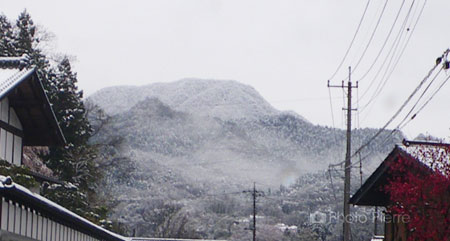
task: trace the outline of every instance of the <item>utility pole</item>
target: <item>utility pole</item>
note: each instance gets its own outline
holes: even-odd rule
[[[251,231],[252,229],[253,237],[253,241],[256,241],[256,216],[257,212],[256,205],[256,198],[264,195],[264,192],[256,190],[256,183],[254,183],[253,188],[253,190],[247,190],[242,192],[247,193],[251,193],[253,200],[253,227],[250,228]]]
[[[349,202],[350,196],[350,188],[351,170],[350,165],[351,167],[351,121],[352,117],[351,116],[351,112],[357,110],[352,108],[352,88],[358,88],[358,82],[356,82],[356,86],[352,86],[351,75],[351,67],[349,67],[349,73],[348,82],[346,86],[342,80],[342,86],[336,85],[330,85],[328,80],[328,87],[334,87],[343,88],[343,89],[347,88],[347,108],[342,109],[347,111],[347,121],[346,144],[346,150],[345,169],[344,196],[343,231],[343,241],[350,241],[350,224],[349,220],[350,208]]]

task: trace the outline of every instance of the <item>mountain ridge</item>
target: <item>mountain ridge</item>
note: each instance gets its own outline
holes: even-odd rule
[[[100,106],[108,115],[114,115],[126,111],[140,101],[149,97],[153,97],[157,98],[175,110],[206,116],[215,117],[226,120],[235,119],[257,119],[266,115],[275,115],[282,112],[273,107],[252,87],[233,80],[216,80],[189,78],[186,78],[177,81],[165,83],[157,83],[141,86],[116,86],[104,88],[90,95],[86,100],[94,102]]]

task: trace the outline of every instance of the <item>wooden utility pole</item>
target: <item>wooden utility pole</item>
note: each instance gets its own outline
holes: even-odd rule
[[[328,83],[328,87],[347,88],[347,108],[342,109],[347,111],[347,121],[346,144],[346,153],[345,166],[344,195],[344,202],[343,225],[343,241],[349,241],[350,239],[350,206],[349,204],[350,194],[351,164],[351,129],[352,119],[351,112],[357,110],[352,108],[352,88],[358,88],[358,81],[355,86],[352,85],[351,76],[351,67],[349,67],[349,73],[348,82],[346,86],[342,80],[342,86],[333,86]]]
[[[253,200],[253,226],[249,229],[252,230],[253,236],[253,241],[256,241],[256,216],[257,212],[256,205],[256,198],[264,195],[264,192],[256,190],[256,185],[254,182],[253,190],[242,191],[245,193],[251,193]]]

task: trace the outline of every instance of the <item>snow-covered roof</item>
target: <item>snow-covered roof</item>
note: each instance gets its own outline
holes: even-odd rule
[[[106,240],[125,241],[130,241],[130,238],[124,237],[103,228],[78,215],[58,204],[53,202],[46,198],[38,194],[32,192],[26,188],[18,184],[13,182],[11,178],[0,175],[0,193],[5,196],[9,198],[13,201],[20,202],[20,201],[25,202],[29,205],[33,205],[38,207],[43,210],[46,210],[50,212],[53,212],[51,216],[56,218],[57,217],[60,219],[67,219],[72,223],[77,223],[82,226],[84,231],[93,231],[98,234],[102,235]]]
[[[397,144],[391,152],[374,172],[367,179],[364,183],[350,199],[350,203],[355,205],[372,206],[387,206],[390,201],[389,196],[380,188],[388,184],[391,177],[390,168],[390,163],[398,161],[401,157],[409,159],[433,171],[448,175],[450,172],[448,163],[450,162],[450,144],[430,141],[410,141],[404,140],[402,144]]]
[[[428,141],[408,141],[404,140],[402,145],[398,145],[399,149],[403,151],[409,155],[416,160],[428,167],[434,171],[438,171],[445,174],[445,167],[449,167],[450,157],[450,144],[438,142]]]
[[[0,57],[0,98],[3,98],[3,96],[34,72],[34,68],[26,68],[26,58],[22,57]]]
[[[24,137],[24,145],[29,146],[47,146],[60,145],[65,143],[65,139],[59,126],[52,108],[45,92],[43,86],[36,73],[36,69],[30,66],[27,57],[0,57],[0,99],[8,97],[10,101],[10,105],[13,106],[23,127]]]

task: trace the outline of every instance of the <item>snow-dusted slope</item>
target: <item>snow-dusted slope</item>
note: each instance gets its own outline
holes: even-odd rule
[[[149,97],[157,98],[175,110],[203,116],[217,117],[223,120],[240,119],[255,119],[265,116],[278,114],[280,112],[274,108],[266,101],[261,96],[253,87],[229,80],[185,79],[169,83],[159,83],[142,86],[120,86],[105,88],[91,95],[88,99],[96,103],[110,115],[117,114],[128,110],[137,103]]]
[[[186,213],[202,212],[200,217],[189,217],[195,231],[209,223],[205,218],[216,215],[211,213],[209,194],[242,191],[255,181],[260,188],[283,191],[279,184],[290,185],[300,176],[327,169],[328,164],[343,160],[345,147],[345,131],[311,124],[295,113],[280,112],[271,107],[253,88],[231,81],[197,80],[189,79],[165,84],[155,84],[142,87],[114,87],[103,89],[90,97],[91,101],[106,109],[107,113],[113,114],[108,123],[90,140],[94,143],[110,143],[102,146],[102,154],[114,164],[108,166],[101,191],[109,193],[118,204],[112,215],[133,228],[138,227],[138,235],[151,236],[171,217],[176,217],[166,211],[184,214],[176,208],[182,207]],[[370,173],[372,160],[385,156],[391,149],[394,143],[401,140],[401,135],[385,140],[390,131],[386,131],[374,141],[363,155],[369,154],[374,155],[364,162],[363,173]],[[309,206],[323,202],[322,193],[331,199],[332,194],[323,192],[324,188],[315,178],[305,185],[300,184],[298,196]],[[357,129],[352,134],[352,146],[360,146],[376,133],[377,129]],[[203,238],[217,238],[214,233],[218,225],[211,224],[211,231],[201,231]],[[248,213],[229,211],[228,216],[243,215],[248,217]],[[281,207],[277,207],[275,212],[270,211],[278,220]],[[320,172],[322,184],[329,183]],[[271,204],[262,210],[273,210]],[[305,206],[300,205],[299,210],[305,210]],[[238,202],[245,204],[245,199]]]

